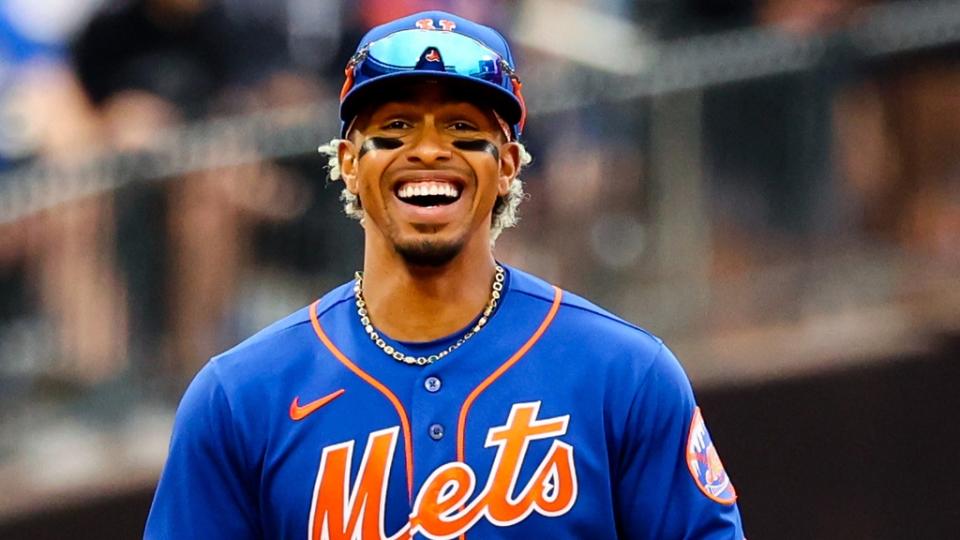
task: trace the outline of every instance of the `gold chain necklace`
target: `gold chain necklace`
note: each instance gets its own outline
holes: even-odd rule
[[[436,362],[457,349],[484,327],[495,310],[501,297],[505,279],[505,269],[498,263],[492,286],[490,298],[481,316],[473,327],[453,344],[436,354],[416,357],[406,354],[385,342],[371,322],[364,298],[362,294],[363,274],[359,271],[355,273],[356,283],[354,289],[357,312],[364,330],[377,347],[393,359],[406,364],[423,366]]]

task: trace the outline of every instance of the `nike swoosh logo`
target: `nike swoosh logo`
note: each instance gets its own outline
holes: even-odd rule
[[[299,396],[295,397],[291,404],[289,411],[290,418],[295,421],[299,421],[340,396],[345,393],[345,389],[340,389],[330,394],[320,398],[302,406],[299,403]]]

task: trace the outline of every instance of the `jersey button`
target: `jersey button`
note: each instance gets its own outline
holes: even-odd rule
[[[431,424],[428,430],[430,437],[434,440],[439,440],[443,438],[444,434],[444,427],[440,424]]]
[[[431,393],[435,393],[439,391],[442,385],[441,381],[438,377],[432,376],[427,378],[424,382],[424,386],[427,391]]]

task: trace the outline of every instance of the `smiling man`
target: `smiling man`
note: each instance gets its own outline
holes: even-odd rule
[[[347,214],[360,219],[365,232],[363,273],[301,310],[209,362],[189,387],[178,410],[168,458],[147,523],[146,538],[260,539],[265,538],[342,539],[470,538],[671,539],[743,539],[735,493],[678,362],[659,339],[576,296],[495,260],[491,247],[498,234],[513,223],[522,192],[518,175],[529,158],[518,140],[526,117],[521,87],[507,43],[497,31],[447,13],[425,11],[370,30],[348,64],[341,102],[341,137],[325,149],[332,157],[331,177],[343,179]]]

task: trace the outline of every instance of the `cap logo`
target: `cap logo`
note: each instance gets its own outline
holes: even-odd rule
[[[441,62],[441,57],[439,53],[436,48],[430,48],[424,56],[424,60],[431,62]]]
[[[439,30],[434,24],[434,20],[427,18],[416,20],[415,25],[417,29],[424,30]],[[445,31],[453,31],[457,26],[455,22],[444,19],[439,19],[440,30]]]

